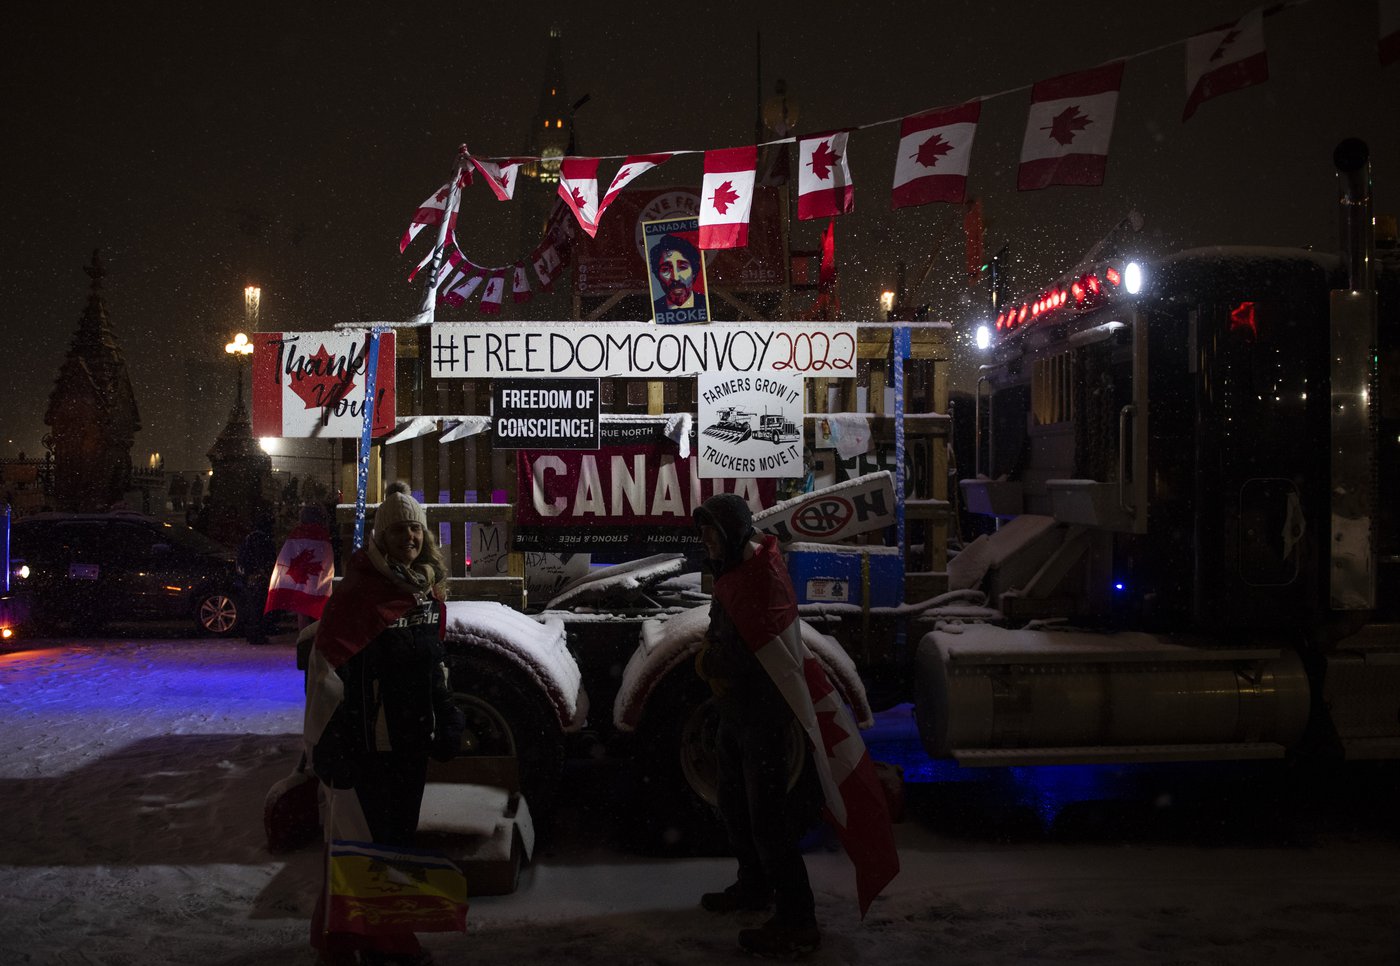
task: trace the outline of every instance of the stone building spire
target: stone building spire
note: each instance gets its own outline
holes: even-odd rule
[[[56,379],[44,420],[51,430],[45,441],[54,456],[54,500],[58,507],[67,510],[104,510],[122,499],[131,482],[131,451],[141,420],[126,365],[110,324],[102,296],[103,262],[95,249],[89,266],[84,269],[91,280],[88,301],[67,354]]]

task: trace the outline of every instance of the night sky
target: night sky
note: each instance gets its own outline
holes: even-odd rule
[[[581,1],[567,4],[267,3],[26,4],[9,13],[0,46],[7,138],[0,299],[10,392],[0,420],[0,456],[40,455],[47,398],[87,297],[83,267],[98,246],[106,260],[105,303],[128,362],[143,420],[132,459],[159,450],[171,469],[200,467],[232,404],[234,372],[222,345],[243,325],[243,285],[263,286],[263,329],[329,329],[338,322],[405,319],[420,291],[403,280],[424,243],[399,256],[396,243],[418,203],[448,176],[458,143],[486,156],[520,153],[539,98],[549,26],[563,29],[568,92],[592,97],[576,118],[580,153],[606,155],[752,144],[755,112],[755,34],[761,31],[765,90],[780,76],[799,105],[798,132],[867,124],[1011,90],[985,103],[972,159],[970,191],[985,200],[988,250],[1009,246],[1013,295],[1051,281],[1133,208],[1144,216],[1143,246],[1155,252],[1211,243],[1337,247],[1333,146],[1348,135],[1371,143],[1378,213],[1400,213],[1400,66],[1377,66],[1377,5],[1369,0],[1313,0],[1265,19],[1270,81],[1207,103],[1184,125],[1184,38],[1247,12],[1250,3],[1193,1],[1148,5],[993,2],[855,4],[724,2],[662,7]],[[888,209],[897,123],[853,134],[849,144],[857,211],[836,222],[845,318],[871,318],[900,258],[916,279],[932,256],[934,269],[912,298],[951,316],[962,311],[960,208]],[[1104,187],[1016,192],[1014,176],[1032,82],[1167,45],[1128,62]],[[476,185],[467,192],[458,237],[469,256],[492,265],[521,258],[513,211]],[[676,159],[635,185],[699,187],[699,156]],[[568,318],[567,298],[535,299],[528,318]],[[796,225],[793,247],[815,248],[823,223]],[[471,308],[440,313],[441,319],[480,318]],[[508,304],[503,319],[528,317]]]

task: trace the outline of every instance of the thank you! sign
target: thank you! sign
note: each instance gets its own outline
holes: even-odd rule
[[[382,436],[395,428],[395,334],[391,331],[381,332],[373,400],[365,400],[368,331],[345,330],[326,332],[256,332],[251,339],[254,349],[252,364],[253,434],[259,437],[360,437],[365,406],[372,406],[373,436]]]
[[[554,380],[518,379],[492,381],[492,424],[495,447],[500,448],[542,447],[572,450],[597,450],[600,444],[599,415],[599,379]]]

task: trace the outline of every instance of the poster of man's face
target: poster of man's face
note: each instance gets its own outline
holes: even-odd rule
[[[642,222],[646,246],[654,321],[659,324],[704,323],[710,320],[704,260],[697,246],[698,218],[690,217]]]

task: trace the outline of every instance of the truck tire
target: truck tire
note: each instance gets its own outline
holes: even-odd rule
[[[533,817],[542,820],[552,806],[562,770],[564,755],[563,733],[556,714],[545,692],[520,668],[505,658],[477,649],[449,652],[445,657],[453,699],[467,717],[460,755],[514,757],[517,762],[520,786]]]
[[[731,850],[717,807],[716,713],[708,686],[696,676],[690,661],[684,662],[666,675],[649,698],[637,736],[638,813],[644,817],[638,828],[645,838],[639,844],[643,849],[665,853],[726,854]],[[791,752],[788,781],[790,791],[802,783],[804,793],[815,779],[802,732],[794,720],[790,736]],[[804,826],[816,817],[801,805],[801,816]]]

